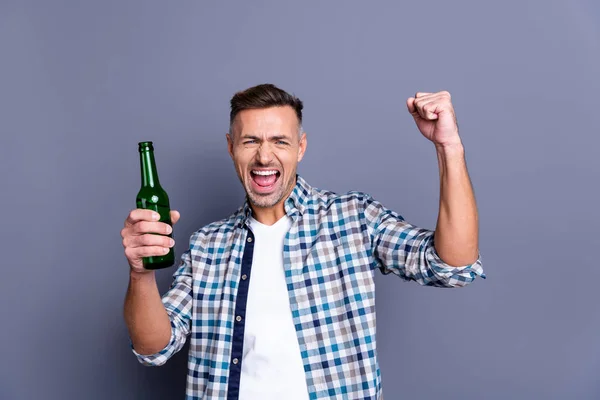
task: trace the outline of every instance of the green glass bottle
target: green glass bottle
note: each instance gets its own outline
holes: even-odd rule
[[[165,190],[160,186],[154,154],[153,142],[148,141],[138,143],[138,150],[140,155],[141,177],[141,188],[137,195],[136,202],[137,208],[148,209],[158,212],[161,215],[159,221],[166,223],[172,226],[170,215],[170,207],[168,195]],[[172,247],[167,255],[161,256],[143,257],[143,262],[144,268],[153,270],[171,267],[174,263],[174,248]],[[172,237],[172,233],[164,236]]]

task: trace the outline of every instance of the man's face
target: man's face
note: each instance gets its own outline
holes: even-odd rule
[[[288,106],[259,109],[242,110],[236,117],[231,131],[227,136],[228,148],[238,175],[244,187],[250,201],[255,207],[268,208],[274,207],[286,198],[294,188],[298,161],[302,160],[306,147],[306,137],[303,132],[300,138],[298,127],[298,119],[293,109]]]

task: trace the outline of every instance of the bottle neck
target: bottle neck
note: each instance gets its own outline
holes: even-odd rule
[[[141,178],[142,187],[156,187],[160,186],[154,155],[153,151],[149,149],[142,149],[140,152]]]

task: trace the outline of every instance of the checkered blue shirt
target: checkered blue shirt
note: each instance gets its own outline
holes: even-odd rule
[[[434,249],[434,232],[410,224],[367,194],[356,192],[339,195],[312,187],[299,176],[291,196],[285,201],[285,212],[293,219],[292,226],[285,237],[283,260],[293,319],[301,352],[310,399],[381,399],[381,380],[376,351],[374,273],[377,269],[426,286],[455,287],[467,285],[478,276],[484,277],[480,258],[472,265],[453,267],[443,262]],[[189,335],[190,341],[186,399],[238,399],[243,349],[244,325],[249,283],[251,279],[254,239],[248,220],[251,210],[247,202],[228,218],[205,226],[191,236],[189,249],[183,255],[170,289],[163,295],[163,302],[170,318],[172,327],[171,340],[163,350],[153,355],[141,355],[132,349],[142,364],[161,365],[182,348]]]

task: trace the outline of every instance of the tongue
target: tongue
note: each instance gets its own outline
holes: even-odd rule
[[[266,187],[271,185],[274,184],[277,179],[276,173],[275,174],[265,176],[261,175],[254,175],[254,181],[260,186]]]

